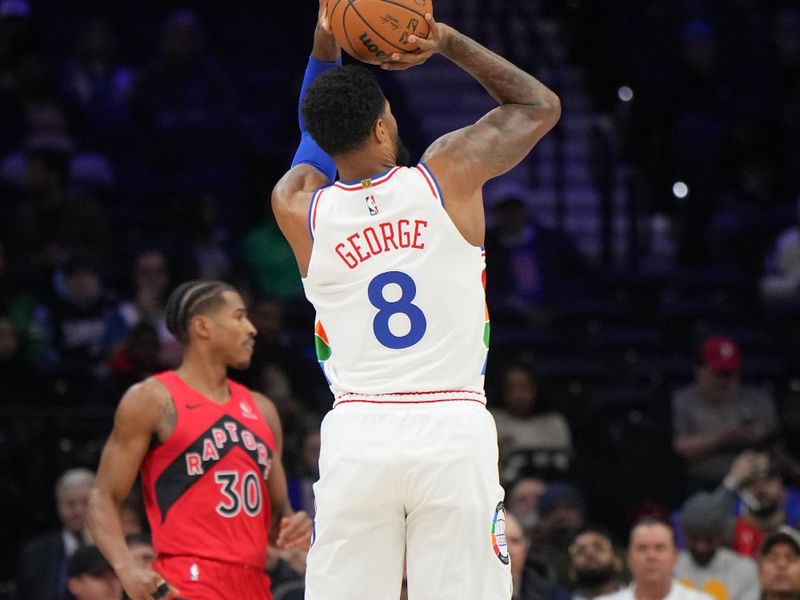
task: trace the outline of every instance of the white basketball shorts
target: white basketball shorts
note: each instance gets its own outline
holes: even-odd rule
[[[499,485],[497,435],[493,419],[482,403],[470,401],[450,401],[419,404],[388,404],[348,403],[338,405],[324,417],[321,434],[320,479],[314,486],[316,506],[314,540],[308,556],[305,600],[399,600],[404,554],[407,558],[409,600],[510,600],[512,585],[504,527],[503,488]]]

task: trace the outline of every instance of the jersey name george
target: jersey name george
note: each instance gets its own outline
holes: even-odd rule
[[[224,404],[215,403],[188,386],[173,371],[155,375],[169,389],[177,414],[175,429],[167,440],[147,453],[141,469],[145,506],[152,531],[154,550],[160,555],[188,555],[264,568],[271,511],[266,484],[274,451],[274,436],[247,388],[229,380],[230,400]]]
[[[317,314],[315,333],[318,359],[338,401],[364,396],[373,401],[395,401],[398,395],[409,394],[424,402],[426,394],[482,397],[490,325],[485,302],[485,256],[482,248],[468,244],[449,217],[434,177],[423,163],[413,168],[396,167],[379,176],[357,183],[337,182],[314,193],[309,211],[309,227],[314,242],[307,274],[303,281],[307,298],[313,303]]]

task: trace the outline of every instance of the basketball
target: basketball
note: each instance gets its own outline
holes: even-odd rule
[[[425,13],[433,13],[432,0],[330,0],[328,11],[332,33],[343,50],[360,61],[376,65],[387,61],[393,53],[412,53],[419,49],[417,45],[408,43],[407,38],[412,34],[425,39],[429,34],[429,26],[425,19]]]

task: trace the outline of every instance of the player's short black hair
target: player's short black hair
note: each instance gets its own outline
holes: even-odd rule
[[[306,128],[320,147],[330,155],[339,155],[356,149],[366,140],[375,121],[385,112],[385,98],[378,81],[374,74],[364,67],[356,65],[345,65],[332,70],[320,76],[306,91],[301,108],[302,115]]]
[[[183,344],[188,343],[188,334],[189,324],[193,316],[214,310],[224,303],[223,292],[228,291],[236,291],[233,287],[222,281],[195,280],[181,284],[171,294],[167,303],[165,316],[167,329]]]

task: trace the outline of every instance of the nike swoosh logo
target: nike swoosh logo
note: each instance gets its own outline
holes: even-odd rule
[[[195,409],[201,407],[202,405],[201,403],[197,404],[190,404],[188,403],[184,406],[188,409]]]

